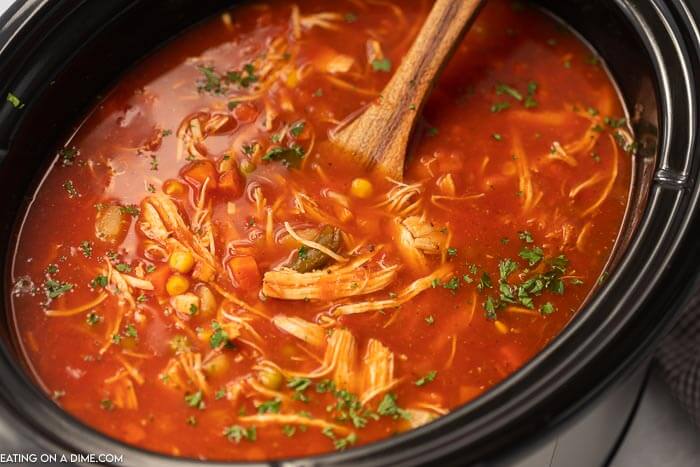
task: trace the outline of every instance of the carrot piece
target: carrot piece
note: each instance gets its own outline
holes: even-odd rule
[[[189,164],[182,169],[182,175],[185,179],[198,185],[202,185],[208,177],[209,178],[208,187],[213,189],[217,187],[217,172],[214,163],[208,160],[198,160]]]
[[[219,181],[219,189],[227,193],[234,195],[240,195],[242,192],[242,182],[241,177],[236,167],[226,171],[220,176]]]
[[[228,262],[228,267],[233,277],[239,288],[250,290],[252,290],[260,286],[261,282],[261,277],[256,260],[251,256],[239,256],[231,258]]]

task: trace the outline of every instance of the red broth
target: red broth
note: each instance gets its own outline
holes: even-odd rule
[[[339,166],[324,144],[330,130],[378,97],[427,14],[429,1],[303,1],[297,5],[281,0],[238,7],[187,32],[131,70],[68,138],[37,192],[21,230],[12,269],[11,297],[18,335],[35,378],[61,408],[97,430],[129,444],[171,455],[207,459],[266,459],[317,454],[379,440],[427,422],[479,396],[518,369],[559,334],[602,278],[625,212],[630,183],[633,143],[615,87],[597,57],[571,32],[541,12],[510,1],[490,0],[445,71],[422,112],[402,183],[368,176],[357,169]]]

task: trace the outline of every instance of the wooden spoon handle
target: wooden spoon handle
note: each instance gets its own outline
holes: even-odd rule
[[[378,169],[388,176],[397,180],[402,180],[405,151],[417,117],[439,73],[467,30],[484,0],[437,0],[434,5],[416,39],[377,102],[373,103],[362,115],[337,132],[331,138],[333,142],[350,153],[369,170]]]

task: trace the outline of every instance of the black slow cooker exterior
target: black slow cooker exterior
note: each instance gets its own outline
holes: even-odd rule
[[[543,0],[535,3],[561,18],[590,42],[608,65],[627,104],[639,143],[630,206],[609,277],[559,337],[522,369],[479,399],[424,427],[390,439],[336,454],[275,462],[286,465],[390,465],[499,463],[512,461],[553,436],[592,407],[606,390],[647,360],[656,340],[672,323],[697,276],[700,244],[698,110],[696,89],[700,89],[700,34],[695,20],[700,17],[700,5],[690,0]],[[9,266],[16,227],[60,140],[127,68],[183,29],[236,2],[229,0],[30,0],[17,2],[0,20],[0,187],[0,264],[4,265],[4,296],[10,288]],[[14,334],[8,299],[0,302],[0,411],[13,427],[53,453],[120,453],[128,465],[188,465],[198,461],[165,457],[121,444],[94,431],[62,411],[35,386],[23,367]],[[3,101],[10,91],[26,104],[21,110]]]

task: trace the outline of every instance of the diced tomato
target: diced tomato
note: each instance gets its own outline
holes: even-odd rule
[[[213,189],[217,187],[218,183],[218,175],[214,163],[208,160],[198,160],[189,164],[183,168],[181,174],[186,180],[199,186],[201,186],[207,178],[209,178],[208,187]]]
[[[238,287],[247,290],[254,290],[261,286],[261,277],[256,260],[251,256],[238,256],[231,258],[228,262],[228,267]]]

